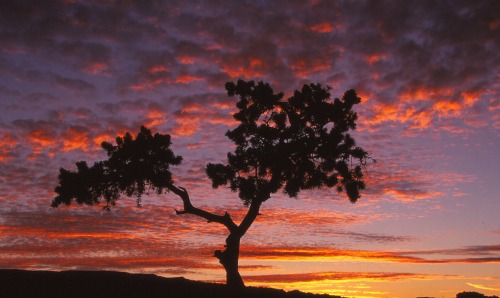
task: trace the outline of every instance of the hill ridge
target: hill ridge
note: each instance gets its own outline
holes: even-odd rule
[[[189,280],[183,277],[166,278],[152,274],[119,272],[120,271],[87,271],[79,270],[57,271],[32,271],[16,269],[0,269],[0,280],[3,285],[1,290],[4,297],[16,297],[23,298],[47,296],[56,298],[63,297],[102,297],[110,298],[115,297],[188,298],[192,297],[209,298],[232,298],[236,297],[247,298],[253,297],[268,298],[341,298],[337,296],[333,296],[325,294],[314,294],[297,291],[286,292],[278,289],[268,288],[247,287],[241,292],[235,293],[228,290],[225,285]]]

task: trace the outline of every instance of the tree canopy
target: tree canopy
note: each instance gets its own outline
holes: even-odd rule
[[[106,142],[102,142],[102,148],[107,152],[108,160],[96,162],[90,167],[85,161],[76,162],[77,171],[75,172],[60,168],[59,184],[55,189],[57,195],[52,202],[52,206],[56,207],[62,204],[69,205],[74,198],[78,204],[94,205],[99,203],[102,198],[106,201],[105,209],[109,209],[121,195],[136,196],[139,204],[142,195],[150,190],[154,190],[159,194],[172,185],[172,175],[170,171],[170,165],[179,165],[182,160],[182,156],[176,156],[170,148],[171,142],[170,135],[157,133],[153,135],[150,130],[143,126],[135,138],[128,133],[121,137],[116,137],[116,145]]]
[[[265,201],[282,188],[284,193],[295,198],[301,190],[326,187],[335,187],[340,192],[345,190],[351,202],[355,202],[360,196],[360,191],[365,187],[362,168],[369,154],[363,149],[358,147],[348,131],[356,128],[357,113],[352,110],[353,105],[362,102],[354,90],[348,90],[341,99],[330,100],[330,87],[324,87],[319,84],[304,85],[301,91],[297,91],[287,100],[283,100],[283,93],[275,94],[269,84],[261,82],[256,84],[252,81],[247,82],[240,80],[236,83],[229,82],[225,86],[229,96],[239,96],[236,106],[239,110],[233,117],[240,123],[235,129],[227,131],[226,135],[236,146],[234,153],[227,153],[227,164],[208,164],[206,170],[214,188],[228,184],[233,191],[238,191],[241,199],[248,205],[254,200]]]

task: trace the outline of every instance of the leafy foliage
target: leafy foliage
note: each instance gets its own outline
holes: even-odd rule
[[[100,199],[104,199],[107,203],[105,208],[109,209],[123,193],[128,196],[137,196],[139,204],[141,195],[153,188],[157,193],[161,193],[166,187],[172,183],[172,176],[169,169],[170,165],[177,165],[181,163],[183,157],[175,156],[170,148],[171,142],[170,134],[158,134],[152,135],[151,131],[143,126],[135,139],[128,133],[121,137],[116,137],[116,145],[106,142],[102,142],[102,148],[106,151],[109,158],[104,161],[96,162],[90,168],[84,160],[76,163],[77,171],[75,172],[60,168],[59,184],[55,189],[57,195],[52,202],[52,206],[56,207],[62,204],[69,205],[74,198],[78,204],[93,205],[99,203]]]
[[[493,296],[487,296],[481,293],[477,292],[469,292],[463,291],[465,292],[457,293],[456,298],[497,298],[499,297],[495,295]]]
[[[348,90],[341,99],[330,100],[330,87],[324,87],[319,84],[304,85],[300,91],[296,91],[288,100],[283,100],[283,93],[275,94],[268,83],[238,80],[237,84],[230,82],[225,85],[228,96],[238,96],[237,108],[240,110],[232,116],[240,123],[235,129],[227,131],[226,135],[236,146],[235,151],[227,154],[227,164],[207,164],[206,171],[214,188],[229,184],[231,190],[239,192],[239,196],[247,205],[256,200],[262,202],[281,189],[291,197],[296,197],[301,190],[325,187],[335,187],[340,192],[345,190],[351,202],[355,202],[360,196],[360,191],[365,187],[362,168],[369,156],[365,150],[356,146],[355,141],[347,131],[356,129],[357,114],[351,108],[362,101],[353,90]]]

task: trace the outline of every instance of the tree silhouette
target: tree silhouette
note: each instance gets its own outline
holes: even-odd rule
[[[59,184],[55,189],[57,195],[52,202],[53,208],[63,204],[69,205],[74,198],[78,204],[95,205],[103,198],[106,203],[104,208],[109,209],[121,195],[136,196],[139,204],[142,195],[151,189],[160,194],[165,191],[171,191],[182,199],[184,210],[175,210],[177,214],[192,214],[225,226],[229,232],[224,251],[216,250],[214,254],[226,270],[227,285],[236,289],[245,286],[238,270],[240,241],[259,214],[261,205],[279,190],[291,197],[296,197],[301,190],[333,187],[339,192],[345,192],[352,203],[356,202],[365,186],[363,179],[363,168],[370,156],[365,150],[356,146],[355,141],[348,132],[356,128],[357,114],[351,109],[361,101],[354,90],[347,91],[341,99],[330,100],[330,88],[315,84],[306,85],[287,100],[283,100],[283,93],[275,94],[268,83],[239,80],[236,84],[232,82],[226,83],[227,95],[239,97],[237,104],[238,112],[233,115],[240,125],[225,134],[236,146],[234,152],[227,153],[227,164],[207,164],[206,171],[214,189],[228,184],[231,190],[238,193],[248,211],[240,223],[236,224],[228,213],[219,215],[194,207],[186,189],[174,185],[169,166],[180,164],[182,158],[175,155],[169,147],[171,143],[169,134],[153,134],[144,126],[134,139],[129,133],[116,139],[116,145],[104,142],[102,146],[108,154],[108,158],[89,167],[86,162],[77,162],[77,172],[60,169]]]
[[[481,293],[475,292],[468,292],[464,291],[456,294],[456,298],[497,298],[499,297],[495,295],[491,296],[487,296]]]

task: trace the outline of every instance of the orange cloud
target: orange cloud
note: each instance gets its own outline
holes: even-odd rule
[[[479,101],[479,97],[484,93],[478,90],[477,91],[463,92],[461,94],[462,97],[465,105],[469,107],[473,105],[477,102]]]
[[[64,268],[69,269],[92,270],[101,270],[106,267],[109,270],[116,270],[134,272],[139,272],[146,271],[150,273],[160,273],[183,274],[197,270],[204,269],[219,269],[220,265],[212,263],[207,263],[193,256],[187,257],[172,256],[156,257],[130,256],[126,255],[120,256],[109,256],[105,255],[102,257],[91,255],[68,258],[63,251],[61,255],[47,253],[35,255],[8,257],[0,257],[4,268],[29,269],[39,269],[60,270]],[[41,246],[39,250],[45,250]]]
[[[331,65],[328,63],[326,63],[320,59],[302,58],[298,58],[290,64],[290,66],[294,72],[297,77],[304,79],[311,75],[312,73],[324,71],[330,69]]]
[[[196,60],[196,58],[192,56],[184,55],[180,55],[178,58],[179,62],[182,64],[193,64]]]
[[[411,191],[399,189],[384,189],[384,194],[388,195],[394,198],[399,202],[414,202],[418,200],[434,198],[439,196],[443,194],[442,192],[437,191],[415,190]]]
[[[439,115],[442,117],[457,117],[461,115],[463,107],[459,102],[453,101],[439,101],[434,104],[434,107]]]
[[[365,59],[369,64],[369,65],[373,65],[373,64],[386,58],[388,56],[384,54],[373,54],[371,55],[367,55],[366,54]]]
[[[129,88],[134,90],[137,91],[150,90],[154,89],[157,85],[164,84],[166,84],[170,82],[170,79],[166,78],[157,78],[152,80],[141,83],[135,84],[130,86]]]
[[[174,128],[174,134],[178,136],[190,136],[192,135],[199,130],[199,125],[196,124],[191,122],[181,122],[178,126]]]
[[[102,142],[108,142],[113,141],[116,137],[116,135],[122,135],[125,133],[117,133],[103,132],[99,132],[94,136],[93,141],[94,145],[101,146]]]
[[[175,119],[177,124],[173,131],[175,135],[185,136],[189,136],[193,134],[199,130],[201,118],[201,113],[197,106],[191,106],[182,109],[178,112]]]
[[[79,126],[75,126],[68,129],[62,136],[63,140],[63,151],[68,151],[78,149],[86,149],[90,147],[94,146],[94,142],[90,141],[89,136],[88,137],[89,132],[86,128]]]
[[[40,149],[44,147],[53,146],[56,144],[56,136],[55,136],[53,131],[48,129],[40,128],[36,128],[27,133],[28,140],[35,148]]]
[[[168,68],[166,66],[162,65],[157,65],[149,68],[148,71],[149,73],[154,74],[158,73],[167,72],[168,70]]]
[[[61,210],[50,212],[12,212],[4,215],[8,218],[17,220],[8,220],[5,225],[0,225],[0,240],[7,244],[0,247],[0,262],[6,267],[43,269],[49,267],[54,269],[69,268],[90,268],[94,269],[105,268],[123,270],[143,270],[172,268],[186,272],[197,269],[222,269],[212,256],[214,250],[223,246],[223,237],[218,245],[194,244],[207,241],[213,233],[219,235],[222,229],[219,225],[208,225],[197,217],[189,216],[176,217],[171,207],[159,206],[144,207],[139,209],[125,199],[118,207],[123,216],[116,217],[111,214],[75,213],[82,211],[81,207],[67,207],[73,211]],[[267,266],[249,264],[241,268],[249,270],[260,270]],[[177,234],[184,240],[195,239],[186,250],[185,244],[179,244]],[[177,220],[169,220],[169,216],[174,216]],[[71,257],[67,256],[68,250],[73,253]],[[117,248],[127,247],[125,251]],[[158,222],[153,218],[162,218]],[[169,229],[176,233],[168,233]]]
[[[330,280],[341,281],[346,280],[350,281],[371,280],[378,280],[391,281],[405,279],[432,279],[450,277],[454,276],[441,276],[429,274],[406,273],[392,272],[312,272],[310,273],[273,274],[271,275],[254,275],[245,277],[245,280],[250,282],[267,283],[283,283],[306,282]]]
[[[214,124],[222,124],[226,126],[234,126],[238,125],[238,122],[228,113],[227,117],[223,115],[210,117],[209,122],[209,123]]]
[[[325,212],[317,211],[319,212],[304,212],[303,210],[285,209],[276,207],[274,208],[263,208],[258,219],[260,223],[264,223],[268,226],[283,224],[287,225],[291,224],[310,225],[323,225],[327,226],[336,225],[344,225],[362,222],[366,222],[368,219],[364,216],[343,213]]]
[[[101,231],[86,231],[51,229],[51,228],[36,226],[29,227],[23,226],[0,226],[0,232],[16,235],[16,237],[31,237],[58,240],[82,238],[94,238],[115,240],[124,239],[137,239],[141,237],[138,234],[113,232],[109,231],[105,232]],[[18,247],[15,251],[19,252]]]
[[[480,263],[500,263],[500,257],[484,255],[480,257],[476,256],[472,258],[468,257],[458,258],[428,259],[412,256],[412,254],[438,253],[434,251],[411,251],[403,252],[381,251],[354,250],[344,249],[337,249],[317,247],[311,247],[293,248],[284,246],[282,247],[270,247],[244,246],[241,255],[242,259],[265,259],[288,260],[314,260],[321,261],[330,260],[355,261],[365,261],[388,262],[407,263],[430,264],[463,263],[469,263],[473,264]],[[462,254],[470,254],[477,253],[477,249],[463,250]],[[439,254],[445,254],[448,250],[440,250]]]
[[[163,66],[153,66],[148,71],[149,76],[154,76],[149,78],[147,76],[141,79],[142,82],[129,86],[130,89],[137,91],[143,91],[152,90],[160,85],[177,84],[188,84],[193,82],[202,80],[202,78],[197,76],[191,75],[186,74],[178,76],[174,78],[166,76],[167,68]]]
[[[447,87],[439,88],[417,87],[415,88],[410,88],[406,91],[399,94],[399,98],[405,101],[410,102],[417,100],[420,101],[437,100],[450,97],[454,95],[455,90],[452,88],[445,88]]]
[[[13,149],[19,142],[17,138],[11,133],[9,133],[4,131],[0,131],[0,162],[4,162],[11,158],[12,157],[14,153]]]
[[[203,106],[198,103],[190,103],[181,108],[180,110],[175,113],[175,118],[177,125],[174,129],[174,134],[184,136],[189,136],[197,132],[203,123],[207,123],[215,125],[220,124],[227,126],[235,126],[237,123],[232,116],[233,110],[227,111],[230,106],[229,104],[219,102],[214,99],[209,99],[211,102]]]
[[[408,90],[399,94],[400,101],[397,104],[399,118],[399,122],[414,122],[414,127],[421,128],[427,128],[431,122],[433,117],[445,118],[460,117],[479,100],[480,96],[484,94],[484,91],[463,91],[458,96],[453,88],[438,88],[421,87]],[[426,108],[419,107],[419,102],[428,103]],[[415,119],[419,119],[419,124]]]
[[[320,33],[328,33],[333,31],[334,30],[334,26],[329,22],[321,22],[323,23],[319,23],[310,27],[309,29],[312,31]]]
[[[336,259],[347,261],[365,260],[388,262],[402,262],[415,263],[420,259],[414,257],[402,256],[396,253],[379,251],[346,250],[342,249],[338,249],[315,247],[304,247],[300,248],[280,247],[269,247],[245,246],[242,250],[241,257],[244,259],[270,259],[293,260],[315,260],[322,261]]]
[[[106,71],[109,67],[110,66],[106,63],[100,62],[93,62],[83,67],[82,70],[87,73],[94,75],[100,74]]]
[[[172,82],[183,84],[188,84],[195,81],[199,81],[203,79],[202,78],[190,75],[182,75],[178,77]]]
[[[429,128],[432,124],[433,115],[431,110],[425,109],[417,109],[415,106],[401,102],[390,104],[379,103],[373,104],[370,108],[373,115],[365,119],[363,123],[363,128],[369,130],[379,125],[390,122],[405,124],[408,124],[410,128],[422,129]]]
[[[367,117],[364,128],[369,129],[375,129],[379,125],[390,122],[398,123],[407,125],[409,129],[426,129],[432,126],[435,122],[445,118],[462,118],[465,123],[474,126],[482,126],[487,125],[463,117],[474,104],[478,102],[480,97],[483,93],[479,91],[463,92],[459,94],[452,88],[411,87],[406,90],[398,94],[399,100],[391,103],[382,103],[370,104],[369,110],[372,115]],[[451,132],[459,132],[463,130],[450,129]],[[379,58],[375,55],[372,62]],[[440,127],[444,129],[448,127],[444,126]]]
[[[150,106],[146,114],[146,118],[144,121],[144,125],[147,127],[155,127],[162,124],[166,122],[166,114],[162,108],[157,106]]]
[[[250,57],[244,60],[240,59],[229,64],[225,63],[221,64],[221,70],[226,73],[232,78],[243,78],[248,79],[258,77],[262,77],[264,74],[265,67],[263,62],[260,58]]]

